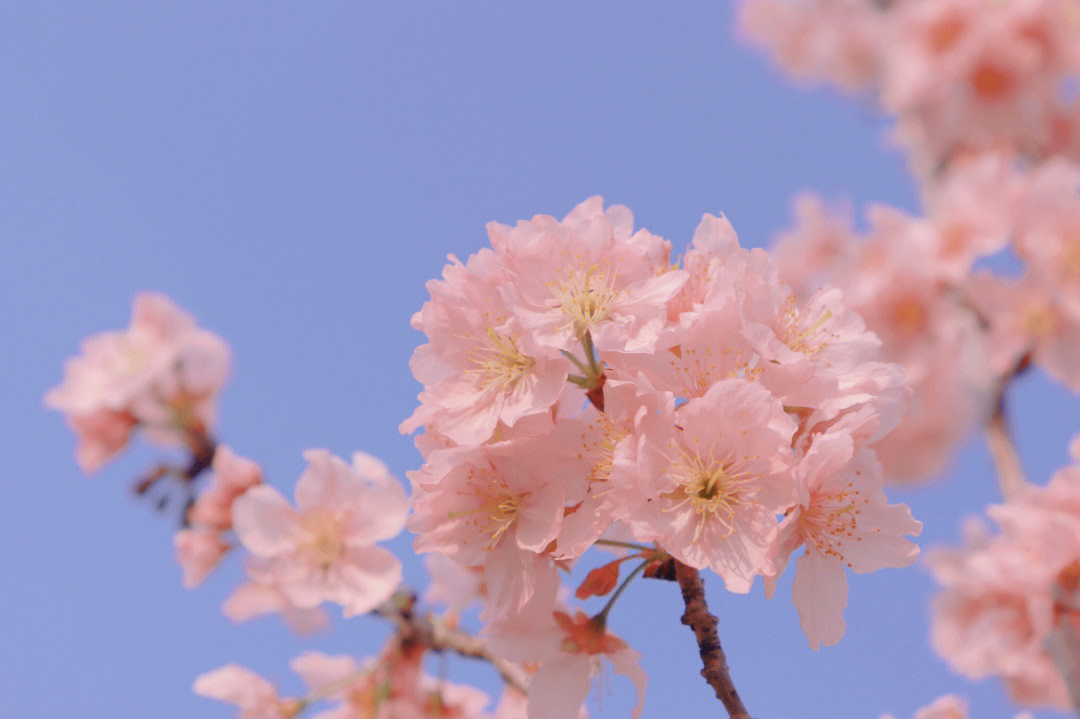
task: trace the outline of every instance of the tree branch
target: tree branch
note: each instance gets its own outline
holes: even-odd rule
[[[402,642],[418,644],[436,652],[449,651],[463,657],[478,659],[490,662],[506,683],[523,692],[527,692],[528,676],[520,665],[493,654],[482,639],[453,628],[427,614],[418,615],[413,612],[414,597],[410,596],[401,601],[393,598],[373,612],[392,621]]]
[[[986,436],[988,447],[996,468],[999,484],[1006,500],[1012,497],[1027,484],[1022,464],[1010,432],[1005,412],[1004,393],[998,395],[994,411],[987,423]]]
[[[724,705],[731,719],[752,719],[739,696],[731,678],[725,655],[722,649],[717,631],[718,619],[709,612],[705,598],[703,581],[698,570],[674,561],[675,573],[681,590],[686,610],[681,619],[682,623],[691,628],[697,641],[703,665],[702,675],[715,691],[717,697]]]

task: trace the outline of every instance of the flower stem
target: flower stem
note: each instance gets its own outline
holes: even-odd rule
[[[639,564],[623,581],[616,589],[599,613],[593,617],[593,620],[601,624],[605,623],[608,615],[614,604],[624,590],[635,577],[642,572],[650,560],[646,560]]]
[[[594,541],[594,545],[609,546],[635,550],[638,551],[655,551],[653,547],[627,542],[615,540],[599,539]]]

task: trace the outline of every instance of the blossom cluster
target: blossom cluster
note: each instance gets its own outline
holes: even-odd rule
[[[1064,648],[1073,650],[1080,624],[1080,441],[1072,444],[1073,463],[1057,471],[1046,486],[1028,485],[1004,503],[987,507],[987,514],[1000,526],[1000,533],[992,533],[985,523],[972,517],[965,526],[965,545],[960,548],[937,548],[928,553],[927,562],[942,590],[933,600],[932,646],[960,673],[973,679],[1000,676],[1014,701],[1031,706],[1070,708],[1069,693],[1053,657],[1059,642],[1073,642]]]
[[[45,395],[46,406],[63,412],[78,441],[76,460],[83,471],[90,475],[125,448],[135,430],[141,430],[147,440],[162,447],[187,447],[197,454],[205,450],[199,444],[215,426],[217,399],[228,378],[231,361],[229,347],[218,335],[197,326],[194,318],[164,295],[144,292],[135,298],[130,326],[125,330],[94,334],[83,341],[80,355],[67,361],[63,382]]]
[[[880,342],[830,288],[802,302],[783,284],[765,251],[743,249],[726,219],[705,215],[680,266],[672,264],[670,242],[633,227],[630,211],[592,197],[561,220],[541,215],[512,227],[491,223],[490,244],[463,263],[453,258],[440,279],[427,284],[432,297],[412,321],[429,339],[412,357],[413,372],[424,385],[419,407],[402,430],[426,429],[417,441],[426,463],[411,474],[415,549],[444,556],[475,573],[484,589],[484,633],[502,654],[539,667],[529,691],[556,680],[574,685],[563,708],[529,716],[574,716],[587,691],[588,659],[606,655],[620,672],[634,674],[627,647],[605,629],[606,612],[591,619],[567,610],[559,600],[557,568],[569,566],[595,544],[637,547],[644,562],[662,553],[690,567],[715,571],[730,591],[747,592],[758,575],[772,584],[794,553],[804,550],[798,559],[793,596],[812,647],[838,642],[844,630],[845,572],[906,566],[916,558],[917,547],[905,538],[921,529],[905,506],[887,504],[873,444],[896,424],[908,396],[899,367],[875,360]],[[614,576],[593,594],[606,594],[615,588]]]
[[[846,92],[871,93],[885,112],[896,118],[895,138],[912,153],[913,166],[923,175],[960,155],[1008,146],[1033,157],[1060,153],[1080,160],[1080,100],[1074,92],[1080,73],[1080,4],[1073,0],[1008,0],[990,3],[979,0],[742,0],[738,12],[742,36],[767,50],[785,70],[803,82],[826,82]]]
[[[487,694],[470,686],[457,684],[430,676],[423,671],[422,661],[423,652],[395,641],[390,643],[379,655],[360,662],[347,655],[333,656],[311,651],[296,657],[291,663],[292,670],[300,676],[309,691],[302,697],[282,697],[272,682],[241,666],[228,665],[198,677],[193,686],[197,694],[236,705],[241,719],[290,719],[316,703],[330,703],[331,707],[312,715],[313,719],[354,719],[406,717],[410,719],[525,719],[521,696],[508,689],[493,714],[485,710],[492,700]]]
[[[781,276],[805,299],[825,283],[840,286],[849,305],[883,341],[883,356],[904,366],[914,393],[911,407],[896,430],[876,445],[889,481],[914,480],[941,474],[961,441],[975,429],[985,428],[1007,501],[986,511],[1002,530],[996,535],[974,519],[965,528],[966,546],[932,551],[928,564],[945,589],[934,602],[932,644],[960,674],[974,678],[1001,676],[1014,701],[1033,706],[1080,707],[1080,679],[1069,667],[1080,667],[1080,624],[1076,623],[1077,531],[1077,465],[1059,471],[1045,488],[1028,484],[1009,436],[1005,399],[1014,378],[1034,366],[1075,393],[1080,391],[1080,54],[1080,2],[1066,0],[742,0],[738,13],[744,38],[767,49],[784,69],[804,81],[829,83],[845,91],[866,93],[895,121],[894,137],[908,153],[922,199],[922,217],[877,204],[866,211],[866,229],[856,229],[851,211],[807,194],[796,200],[794,227],[780,236],[774,254]],[[957,698],[943,698],[917,716],[966,716],[966,707]]]

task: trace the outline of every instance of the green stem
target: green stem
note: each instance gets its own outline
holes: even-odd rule
[[[592,619],[600,624],[604,624],[609,613],[614,604],[621,594],[633,579],[644,570],[651,560],[646,560],[638,565],[623,581],[618,587],[598,614]]]
[[[590,370],[590,367],[579,359],[572,353],[566,350],[560,350],[561,354],[571,361],[580,371],[587,374]]]
[[[590,367],[592,380],[595,380],[603,372],[597,361],[595,347],[590,333],[586,332],[582,338],[582,346]]]
[[[598,545],[616,547],[648,552],[656,551],[653,547],[633,543],[614,540],[599,539],[594,541],[594,545]]]

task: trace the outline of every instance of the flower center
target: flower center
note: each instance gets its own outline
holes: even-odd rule
[[[547,284],[556,302],[569,317],[577,336],[581,337],[594,326],[606,319],[612,306],[621,293],[614,286],[615,276],[601,270],[600,265],[593,265],[585,269],[584,273],[576,273],[566,281],[560,280]]]
[[[661,496],[673,502],[663,511],[674,511],[688,504],[697,516],[694,541],[698,539],[707,521],[718,524],[723,536],[727,536],[735,531],[734,517],[738,508],[751,505],[759,489],[751,484],[758,479],[757,475],[739,468],[738,463],[731,459],[731,452],[725,460],[717,461],[711,455],[705,458],[684,454],[669,468],[669,473],[679,481],[680,487]]]
[[[516,385],[531,369],[535,364],[535,359],[524,354],[519,350],[513,338],[496,332],[492,327],[486,331],[485,340],[473,348],[469,357],[477,366],[473,371],[478,372],[485,387],[502,384],[502,389],[509,389]]]
[[[807,541],[824,555],[842,560],[841,543],[846,540],[857,540],[858,516],[862,513],[858,505],[868,503],[852,488],[815,495],[809,508],[804,509],[800,517]]]
[[[793,351],[809,356],[816,354],[826,346],[831,336],[825,326],[833,316],[831,311],[826,309],[813,321],[797,309],[794,297],[789,297],[785,302],[782,310],[780,339]]]
[[[896,327],[903,333],[909,335],[914,335],[923,331],[927,322],[927,313],[921,302],[914,298],[905,298],[896,303],[893,308],[892,319]]]
[[[483,549],[490,550],[495,548],[504,534],[514,523],[521,509],[522,500],[526,494],[511,493],[499,480],[492,478],[492,484],[487,487],[473,485],[472,492],[481,496],[487,495],[488,501],[470,509],[448,513],[448,517],[452,519],[466,517],[471,518],[466,522],[478,532],[489,535]]]
[[[325,570],[338,561],[345,551],[341,521],[327,514],[321,512],[308,514],[302,518],[302,525],[309,535],[306,545],[308,550],[321,567]]]

